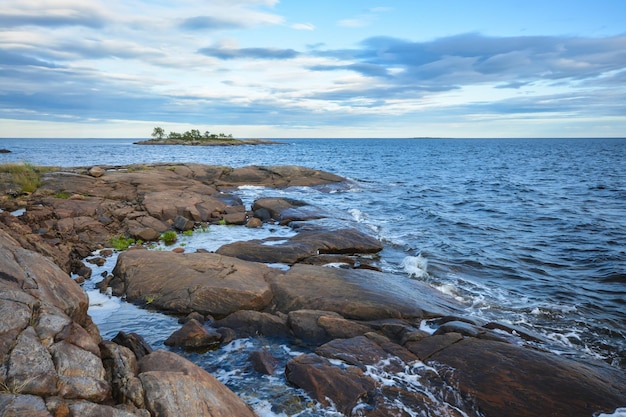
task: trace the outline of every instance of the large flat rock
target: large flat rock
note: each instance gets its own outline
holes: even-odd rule
[[[278,310],[287,313],[291,311],[309,309],[337,312],[346,318],[356,320],[376,320],[388,318],[397,318],[412,319],[436,317],[452,314],[459,311],[459,306],[430,287],[420,282],[381,272],[366,270],[345,269],[296,264],[287,272],[270,277],[274,294],[274,301]]]
[[[125,295],[129,301],[150,304],[156,308],[178,313],[189,313],[193,311],[218,316],[224,316],[239,310],[261,310],[269,304],[272,298],[272,292],[266,279],[274,270],[263,265],[212,253],[198,253],[180,254],[171,252],[140,250],[131,250],[120,254],[116,266],[113,271],[114,279],[111,283],[115,295]]]

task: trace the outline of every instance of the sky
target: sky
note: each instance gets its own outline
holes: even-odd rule
[[[168,132],[195,129],[247,138],[360,137],[626,137],[626,1],[622,0],[107,0],[0,0],[0,137],[149,137],[156,125]]]

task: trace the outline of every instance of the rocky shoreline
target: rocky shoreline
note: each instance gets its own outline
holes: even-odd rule
[[[143,242],[156,241],[166,230],[186,231],[203,224],[228,224],[255,228],[269,222],[293,226],[299,233],[288,239],[269,239],[227,244],[214,252],[149,251],[138,245],[119,254],[113,273],[101,282],[101,290],[185,318],[183,326],[165,344],[186,349],[210,349],[240,337],[275,337],[289,339],[310,347],[311,352],[292,359],[284,369],[274,369],[272,357],[261,352],[252,359],[257,372],[283,373],[289,383],[306,391],[312,398],[349,416],[408,416],[407,408],[414,414],[458,416],[592,416],[626,406],[626,376],[602,362],[576,361],[544,351],[537,336],[500,323],[483,323],[464,316],[460,305],[425,285],[378,270],[375,255],[384,248],[376,239],[350,227],[321,226],[314,220],[333,216],[308,202],[279,198],[259,198],[249,211],[231,190],[245,184],[284,189],[291,186],[344,187],[347,180],[329,173],[293,166],[231,168],[196,164],[153,164],[149,165],[68,168],[44,174],[38,189],[31,194],[0,199],[0,326],[0,416],[255,416],[245,403],[207,372],[170,351],[154,351],[137,335],[120,334],[112,341],[104,341],[88,314],[88,298],[78,283],[91,277],[91,269],[82,261],[96,250],[108,247],[112,238],[122,236]],[[385,380],[419,379],[422,389],[386,384]],[[433,333],[420,328],[426,318],[438,327]],[[291,266],[288,270],[267,267],[274,262]],[[1,189],[14,189],[11,184],[0,184]],[[20,216],[9,213],[24,208]],[[379,374],[371,374],[375,364]]]

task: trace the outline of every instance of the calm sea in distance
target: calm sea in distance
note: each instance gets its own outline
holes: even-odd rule
[[[0,147],[12,152],[0,155],[0,163],[23,161],[38,165],[71,166],[114,165],[159,162],[193,162],[236,167],[250,165],[298,165],[325,170],[351,179],[351,186],[343,190],[316,189],[265,190],[245,186],[237,192],[247,205],[259,196],[280,195],[295,197],[332,212],[339,220],[354,224],[384,242],[380,263],[385,271],[426,282],[465,304],[469,316],[508,323],[541,335],[549,349],[560,354],[599,359],[620,368],[626,368],[626,139],[283,139],[280,145],[224,147],[137,146],[132,139],[0,139]],[[108,325],[99,323],[105,334]]]

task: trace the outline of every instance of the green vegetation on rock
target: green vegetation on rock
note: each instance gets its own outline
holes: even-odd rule
[[[6,181],[15,185],[17,189],[13,191],[20,193],[30,193],[36,190],[41,185],[41,174],[52,171],[56,169],[55,167],[48,167],[36,166],[29,163],[8,163],[6,164],[0,164],[0,173],[8,176]]]
[[[160,240],[164,242],[166,245],[170,245],[176,242],[178,238],[177,232],[170,230],[165,232],[161,235]]]

